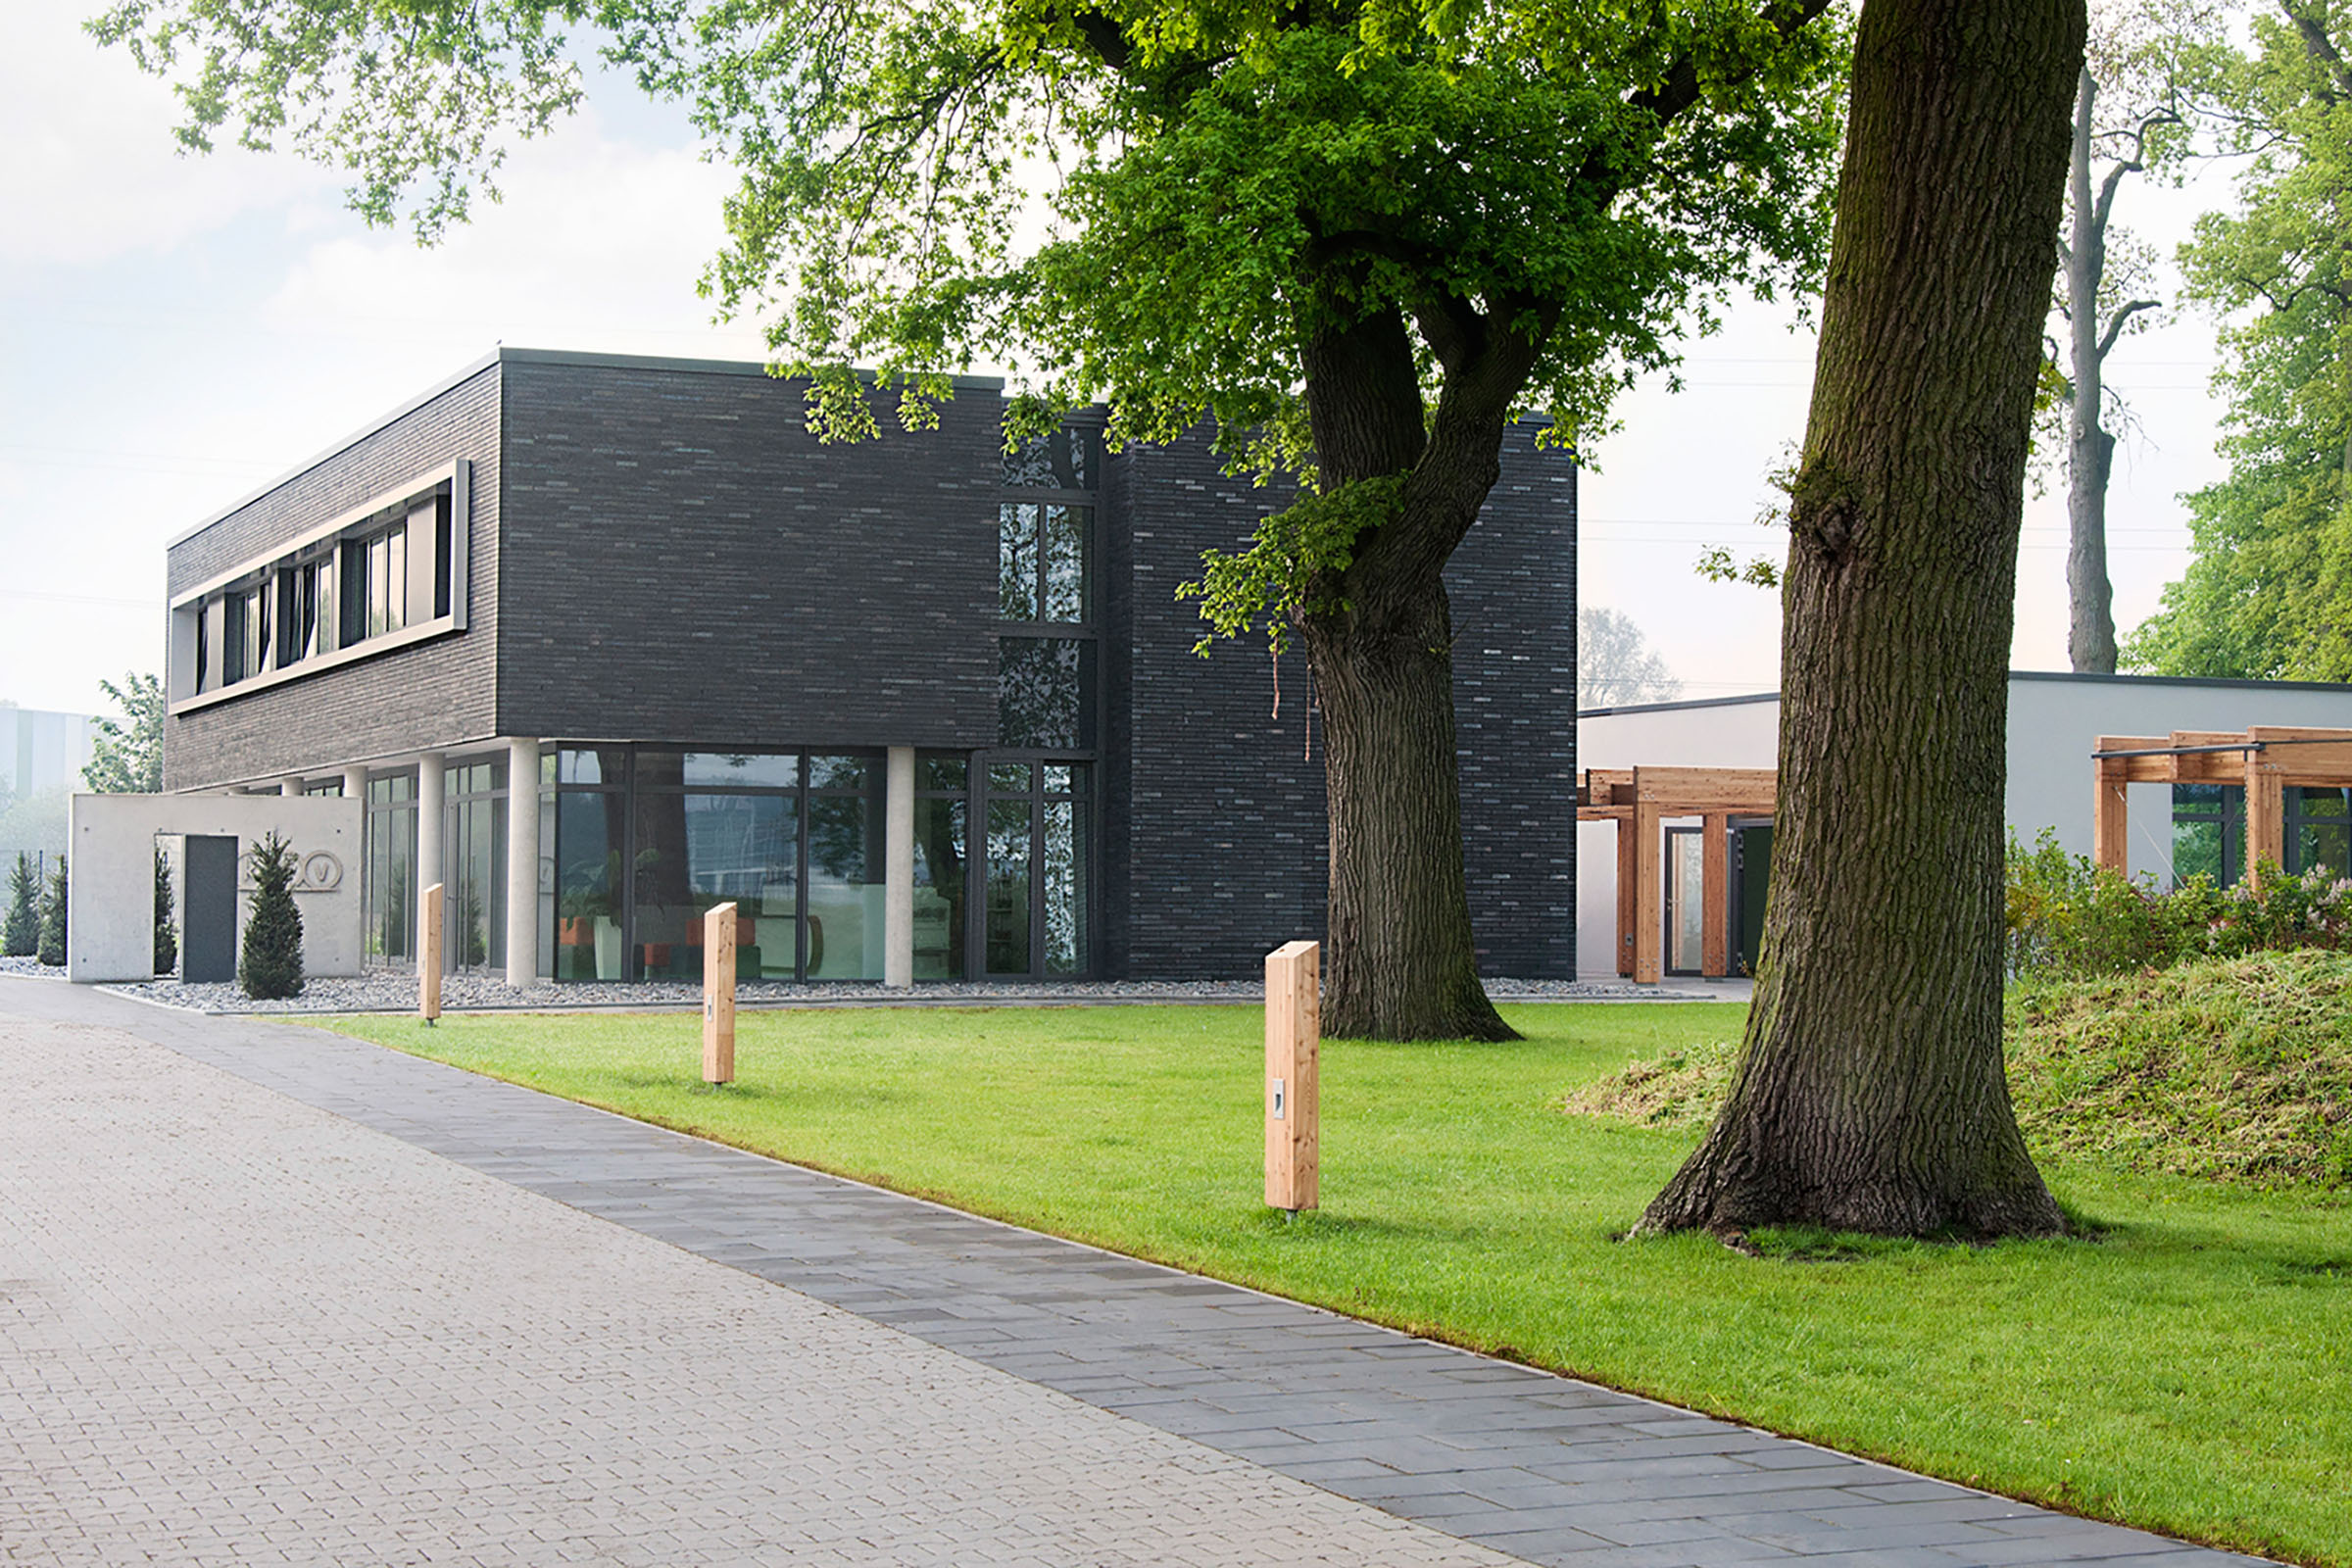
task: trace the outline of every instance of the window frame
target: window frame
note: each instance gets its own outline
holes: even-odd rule
[[[172,597],[167,661],[167,712],[174,716],[466,629],[468,617],[472,464],[456,458]],[[406,527],[412,548],[421,539],[432,552],[424,568],[412,562],[405,576],[408,605],[414,608],[420,577],[436,614],[420,619],[412,612],[402,628],[347,641],[341,636],[347,592],[346,547],[387,534],[396,525]],[[284,609],[296,575],[328,560],[320,601],[331,595],[336,646],[294,659],[283,659]],[[259,668],[225,679],[233,663],[228,646],[226,604],[232,596],[259,591],[270,603],[274,625]],[[322,629],[329,624],[322,602],[315,625]]]

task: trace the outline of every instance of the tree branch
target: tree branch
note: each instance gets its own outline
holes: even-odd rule
[[[2116,342],[2123,328],[2131,318],[2139,312],[2160,308],[2160,302],[2135,299],[2119,308],[2110,318],[2107,325],[2094,350],[2096,358],[2103,361]]]

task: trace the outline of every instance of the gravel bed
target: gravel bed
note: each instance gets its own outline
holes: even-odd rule
[[[28,956],[0,956],[0,975],[17,975],[60,979],[66,978],[68,971],[64,966],[52,966],[41,964],[36,957]]]
[[[1262,1000],[1263,986],[1255,980],[1082,982],[1032,984],[927,982],[910,991],[855,983],[745,982],[738,987],[738,1006],[1121,1004],[1166,1003],[1250,1003]],[[149,1002],[203,1013],[306,1014],[413,1011],[416,1004],[416,983],[410,974],[384,973],[352,978],[312,979],[298,998],[268,1002],[248,1000],[232,983],[189,984],[174,980],[106,985],[103,989]],[[443,983],[444,1011],[631,1009],[701,1006],[700,986],[681,982],[545,982],[519,989],[489,977],[450,976]],[[1639,987],[1623,982],[1489,980],[1488,989],[1496,1000],[1689,1000],[1691,993]]]

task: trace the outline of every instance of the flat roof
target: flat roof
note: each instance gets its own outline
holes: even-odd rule
[[[2196,677],[2129,673],[2106,674],[2085,672],[2011,670],[2008,678],[2012,681],[2079,682],[2091,684],[2153,685],[2223,689],[2326,691],[2352,694],[2352,683]],[[1580,710],[1577,716],[1583,718],[1740,706],[1780,701],[1779,690],[1744,695]]]
[[[611,353],[521,348],[501,345],[333,443],[165,542],[167,551],[173,549],[349,449],[402,417],[494,367],[504,364],[528,364],[781,378],[772,376],[767,362],[674,358]],[[1004,382],[1002,376],[957,375],[951,379],[956,389],[1001,391]]]

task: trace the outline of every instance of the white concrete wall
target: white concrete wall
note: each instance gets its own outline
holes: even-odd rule
[[[2099,735],[2163,735],[2175,730],[2240,730],[2255,724],[2352,728],[2352,686],[2188,681],[2166,678],[2025,673],[2010,677],[2006,802],[2007,822],[2029,843],[2047,826],[2070,853],[2088,855],[2092,847],[2092,778],[2089,755]],[[1579,717],[1579,766],[1693,765],[1775,767],[1779,702],[1769,697],[1722,704],[1656,707]],[[1578,825],[1578,968],[1581,975],[1614,974],[1615,871],[1614,829],[1607,823]],[[2136,784],[2131,788],[2131,870],[2168,884],[2172,873],[2170,787]]]
[[[361,831],[363,801],[327,797],[83,794],[73,797],[70,809],[68,976],[75,982],[139,981],[153,978],[153,846],[158,835],[234,835],[240,842],[239,933],[250,909],[250,886],[244,858],[257,841],[274,829],[293,844],[302,870],[294,889],[304,927],[305,973],[316,977],[355,976],[361,968]],[[185,920],[184,885],[177,909]]]

